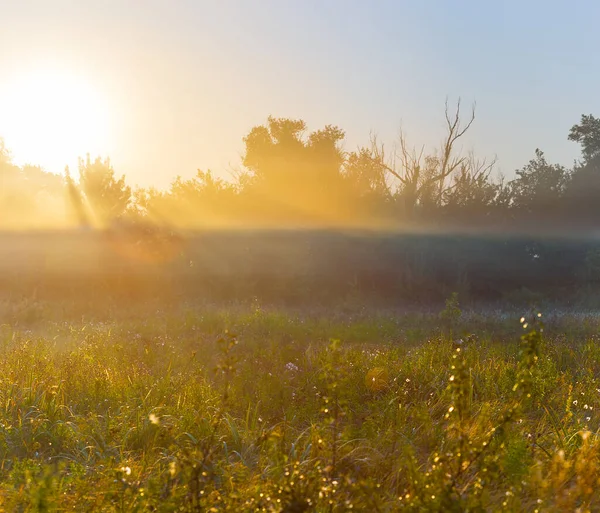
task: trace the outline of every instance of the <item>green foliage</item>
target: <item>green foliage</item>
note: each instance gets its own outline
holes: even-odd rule
[[[600,505],[600,444],[593,434],[598,428],[600,358],[593,342],[565,341],[567,325],[552,322],[549,336],[537,314],[522,320],[520,341],[517,345],[519,322],[512,318],[513,333],[507,336],[493,317],[487,321],[494,328],[487,334],[482,324],[464,313],[456,322],[461,330],[479,330],[482,336],[455,340],[435,336],[435,317],[395,320],[398,331],[418,324],[424,335],[409,347],[378,318],[329,320],[331,316],[295,318],[262,308],[245,312],[158,314],[132,310],[123,320],[57,323],[49,310],[41,312],[47,322],[40,331],[28,320],[19,328],[0,326],[0,483],[0,509],[11,511],[94,510],[103,511],[475,511],[595,511]],[[339,334],[341,339],[328,340],[328,333]]]

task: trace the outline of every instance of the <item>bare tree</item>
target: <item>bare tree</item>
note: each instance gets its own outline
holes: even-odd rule
[[[422,147],[419,151],[409,148],[404,131],[400,133],[398,144],[390,159],[386,155],[384,145],[379,144],[376,137],[371,136],[371,145],[373,157],[399,184],[398,191],[403,200],[407,214],[411,214],[414,210],[424,199],[424,195],[428,195],[430,201],[441,202],[450,176],[466,162],[466,157],[456,155],[455,146],[458,140],[465,135],[475,120],[475,106],[472,107],[471,114],[466,124],[461,119],[461,101],[459,98],[454,114],[450,115],[448,101],[445,105],[446,135],[443,141],[440,154],[423,157],[426,148]]]
[[[455,170],[465,162],[465,157],[459,157],[454,155],[454,145],[469,129],[472,125],[475,119],[475,105],[472,106],[470,118],[468,122],[463,127],[460,117],[461,101],[459,97],[453,120],[449,114],[448,102],[446,99],[445,108],[445,117],[447,125],[447,135],[443,144],[441,167],[440,173],[438,177],[439,181],[443,183]]]

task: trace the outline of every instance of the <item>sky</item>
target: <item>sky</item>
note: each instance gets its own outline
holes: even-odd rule
[[[125,173],[132,185],[166,187],[175,176],[192,177],[200,167],[226,177],[240,165],[244,137],[253,126],[265,123],[268,116],[302,118],[312,130],[333,123],[346,131],[345,149],[351,150],[368,143],[370,132],[391,146],[402,128],[411,144],[436,148],[444,135],[444,101],[461,97],[465,108],[476,102],[476,122],[461,148],[483,157],[498,157],[498,169],[509,178],[542,148],[550,161],[570,166],[580,153],[576,144],[567,140],[568,131],[583,113],[600,115],[600,35],[596,27],[600,14],[600,3],[593,1],[530,1],[276,0],[0,0],[0,131],[16,162],[37,164],[57,173],[86,152],[109,156],[118,174]],[[39,91],[63,90],[63,94],[40,95]],[[31,107],[47,103],[53,108]],[[42,109],[45,119],[35,118]]]

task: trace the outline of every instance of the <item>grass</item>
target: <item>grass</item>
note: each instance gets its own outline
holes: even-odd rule
[[[600,508],[600,347],[597,342],[600,318],[559,312],[544,314],[544,332],[536,317],[520,323],[518,314],[462,312],[452,300],[443,314],[349,311],[303,313],[273,309],[194,307],[158,311],[142,305],[90,316],[68,305],[26,304],[20,308],[5,308],[0,334],[0,509],[7,511],[396,511],[594,511]]]

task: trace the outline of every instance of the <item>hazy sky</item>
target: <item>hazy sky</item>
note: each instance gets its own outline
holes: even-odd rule
[[[367,142],[370,130],[391,143],[402,124],[412,143],[437,145],[443,133],[444,98],[461,96],[466,105],[476,100],[478,118],[465,147],[482,156],[498,156],[500,169],[509,176],[532,157],[536,146],[544,150],[550,160],[569,165],[578,155],[578,147],[567,140],[568,130],[584,112],[600,115],[600,3],[595,1],[516,1],[250,0],[0,0],[0,86],[41,66],[71,71],[86,79],[104,100],[109,120],[109,137],[98,150],[110,154],[118,172],[126,173],[133,184],[166,186],[175,175],[192,176],[198,167],[223,173],[239,164],[243,136],[255,125],[264,122],[268,115],[303,118],[312,129],[334,123],[347,131],[347,150]],[[49,156],[38,163],[57,171],[63,168],[63,162]],[[0,107],[0,133],[11,146],[11,126],[3,121]],[[21,162],[31,158],[22,147],[14,159]],[[78,155],[64,155],[64,164],[73,161]]]

